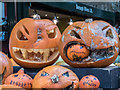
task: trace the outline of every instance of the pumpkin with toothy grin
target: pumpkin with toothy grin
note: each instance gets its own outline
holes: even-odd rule
[[[58,42],[61,36],[61,34],[57,26],[51,21],[47,19],[37,19],[25,18],[18,22],[14,27],[11,33],[10,38],[9,45],[10,53],[12,57],[15,61],[16,62],[21,66],[27,68],[40,68],[49,65],[53,64],[58,58],[59,56],[58,46]]]

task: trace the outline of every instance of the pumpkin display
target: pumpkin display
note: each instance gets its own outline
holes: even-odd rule
[[[2,84],[4,85],[0,85],[0,90],[9,90],[7,89],[14,90],[12,89],[19,90],[26,90],[24,88],[17,86],[6,84]]]
[[[46,67],[37,73],[33,80],[32,88],[34,89],[37,88],[43,89],[42,88],[46,89],[51,88],[55,88],[60,89],[65,88],[70,89],[68,88],[74,89],[79,87],[79,80],[75,73],[71,71],[71,70],[61,66],[56,65],[54,66],[50,66]]]
[[[59,44],[59,51],[62,58],[66,63],[73,67],[105,67],[109,65],[114,62],[117,57],[119,52],[118,43],[118,35],[114,28],[108,23],[104,21],[100,20],[94,20],[94,21],[91,19],[87,19],[84,21],[79,21],[75,22],[71,25],[68,26],[62,34]],[[70,54],[68,54],[72,51],[80,52],[86,53],[84,54],[80,54],[76,56],[78,57],[77,59],[73,59],[74,55],[74,53]],[[80,47],[81,45],[85,47],[80,49],[82,50],[74,50],[78,44]],[[74,47],[71,49],[69,48],[72,47]],[[69,49],[71,50],[71,51],[70,52]]]
[[[4,84],[5,79],[11,74],[13,73],[13,67],[11,62],[7,55],[6,55],[2,52],[0,50],[0,66],[1,64],[0,69],[0,85],[1,83]]]
[[[97,77],[96,77],[92,75],[88,75],[86,76],[85,76],[80,80],[79,85],[80,88],[86,89],[90,88],[91,89],[95,88],[99,88],[100,84],[100,83]]]
[[[59,57],[58,44],[59,40],[61,36],[61,34],[57,26],[51,21],[47,19],[39,19],[25,18],[21,20],[14,26],[14,27],[11,33],[9,43],[9,50],[12,57],[15,61],[16,63],[25,68],[41,68],[45,66],[53,64],[58,58]]]
[[[5,84],[9,84],[22,87],[25,88],[31,88],[32,86],[32,78],[28,75],[24,73],[24,69],[22,68],[16,73],[12,74],[5,79]]]

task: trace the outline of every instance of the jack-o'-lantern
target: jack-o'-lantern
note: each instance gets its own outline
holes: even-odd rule
[[[13,67],[11,62],[7,55],[6,55],[2,52],[0,50],[0,66],[1,64],[0,69],[0,85],[2,83],[3,84],[5,80],[9,75],[13,73]],[[2,80],[1,81],[1,79],[2,79]]]
[[[79,87],[85,89],[91,88],[89,89],[98,88],[99,88],[100,84],[100,83],[97,77],[96,77],[92,75],[88,75],[86,76],[85,76],[80,80]]]
[[[108,23],[104,21],[100,20],[96,20],[94,21],[91,19],[87,19],[84,21],[79,21],[75,22],[71,25],[68,26],[63,33],[59,43],[59,51],[62,58],[66,63],[73,67],[105,67],[109,65],[114,62],[118,55],[119,50],[118,45],[118,37],[117,33],[113,27]],[[83,55],[82,56],[82,58],[79,58],[76,60],[71,59],[70,55],[68,54],[67,53],[69,48],[74,45],[83,45],[85,47],[83,51],[85,53],[84,55],[80,54],[79,56]],[[80,52],[78,51],[76,50],[76,52]],[[79,51],[82,52],[82,50]]]
[[[68,88],[74,89],[79,87],[79,80],[75,73],[71,71],[71,70],[61,66],[56,65],[54,66],[50,66],[46,67],[37,73],[38,74],[34,77],[32,87],[33,89],[38,88],[43,89],[41,88],[47,89],[52,88],[57,89],[55,88],[59,89],[66,88],[70,89]]]
[[[11,33],[9,43],[9,47],[10,53],[12,57],[15,61],[16,63],[25,68],[41,68],[45,66],[53,64],[58,58],[59,57],[58,44],[59,40],[61,36],[61,34],[57,26],[51,21],[47,19],[39,19],[25,18],[21,20],[14,26],[14,27]]]
[[[24,73],[24,69],[22,68],[16,73],[12,74],[5,79],[5,84],[9,84],[22,87],[25,88],[31,88],[32,86],[32,78],[28,75]]]
[[[2,84],[4,85],[0,85],[0,90],[9,90],[7,89],[11,90],[15,89],[16,90],[26,90],[24,88],[17,86],[6,84]]]

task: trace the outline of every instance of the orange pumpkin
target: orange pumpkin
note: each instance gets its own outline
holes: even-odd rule
[[[7,89],[11,90],[15,89],[16,90],[26,90],[24,88],[17,86],[6,84],[2,84],[4,85],[0,85],[0,90],[9,90]]]
[[[45,88],[59,88],[57,89],[64,88],[72,88],[74,89],[79,87],[79,80],[75,73],[71,71],[71,70],[61,66],[55,65],[57,66],[50,66],[46,67],[37,73],[38,74],[34,77],[32,87],[33,89],[38,88],[42,88],[40,89]]]
[[[89,88],[93,89],[94,88],[99,88],[100,84],[100,83],[97,77],[96,77],[92,75],[89,75],[85,76],[80,80],[79,87],[87,90]]]
[[[89,50],[83,45],[82,45],[76,44],[78,45],[73,45],[69,46],[67,50],[67,54],[68,58],[72,61],[80,61],[84,58],[86,58],[89,54]]]
[[[51,21],[47,19],[38,19],[27,18],[20,20],[14,27],[11,33],[9,43],[9,47],[10,53],[12,57],[15,61],[16,63],[25,68],[41,68],[45,66],[53,64],[58,58],[59,57],[58,44],[59,40],[61,36],[61,34],[57,26]]]
[[[114,62],[117,57],[119,52],[118,43],[118,35],[114,28],[108,23],[104,21],[100,20],[91,21],[93,20],[91,19],[87,19],[84,21],[79,21],[75,22],[71,25],[68,26],[63,33],[59,43],[59,51],[62,58],[66,63],[73,67],[105,67],[109,65]],[[84,57],[77,60],[74,60],[70,57],[68,57],[73,55],[67,54],[70,46],[72,46],[73,45],[82,45],[86,48],[84,48],[83,52],[87,52],[86,53],[85,55],[79,54],[81,55],[77,55],[80,56]],[[82,52],[81,51],[77,51],[80,52]]]
[[[31,88],[32,86],[32,78],[28,75],[24,73],[24,69],[22,67],[17,73],[13,74],[12,74],[6,78],[5,83],[5,84],[9,84],[22,87],[25,88]]]
[[[0,50],[0,65],[1,63],[0,70],[0,76],[3,78],[0,78],[0,85],[2,81],[3,84],[5,80],[10,74],[14,73],[13,72],[13,67],[11,62],[7,55],[6,55],[2,52]],[[1,81],[1,79],[2,79],[2,80]]]

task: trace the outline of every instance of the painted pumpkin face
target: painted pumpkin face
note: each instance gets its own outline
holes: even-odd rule
[[[47,65],[53,64],[57,59],[59,56],[58,46],[58,42],[61,36],[61,34],[58,28],[52,21],[45,19],[36,20],[34,19],[26,18],[24,19],[23,19],[16,24],[11,33],[10,38],[9,45],[10,53],[13,59],[21,66],[27,68],[39,68],[43,67]]]
[[[75,61],[81,61],[81,60],[89,55],[89,50],[83,45],[72,45],[68,47],[67,51],[67,55],[70,60]]]
[[[75,73],[74,74],[71,70],[61,66],[49,66],[45,68],[39,72],[37,74],[33,80],[33,84],[32,86],[33,90],[35,88],[78,88],[79,86],[78,84],[79,80]]]
[[[86,76],[85,76],[81,79],[79,84],[80,88],[99,88],[100,84],[100,83],[97,77],[96,77],[92,75],[88,75]]]
[[[104,21],[93,21],[90,19],[86,19],[85,21],[81,21],[75,22],[71,25],[68,26],[63,33],[59,43],[59,51],[61,56],[66,63],[73,67],[105,67],[109,65],[114,62],[118,55],[119,50],[118,45],[118,37],[117,33],[113,27],[108,23]],[[69,53],[69,47],[72,45],[79,45],[77,44],[82,45],[86,48],[83,51],[87,53],[84,55],[86,56],[82,55],[83,57],[78,60],[74,60],[69,56],[73,56],[69,54],[66,53]],[[79,51],[81,52],[83,50]],[[89,55],[88,53],[89,51]],[[79,54],[78,56],[80,56]]]
[[[5,83],[5,84],[9,84],[22,87],[25,88],[31,88],[32,86],[32,79],[29,75],[25,74],[23,68],[21,69],[17,72],[18,73],[12,74],[6,78]]]
[[[4,84],[5,79],[11,74],[13,73],[13,67],[11,62],[7,55],[6,55],[2,52],[0,50],[0,64],[3,66],[0,66],[0,84]],[[2,79],[2,80],[1,81],[1,79]]]

